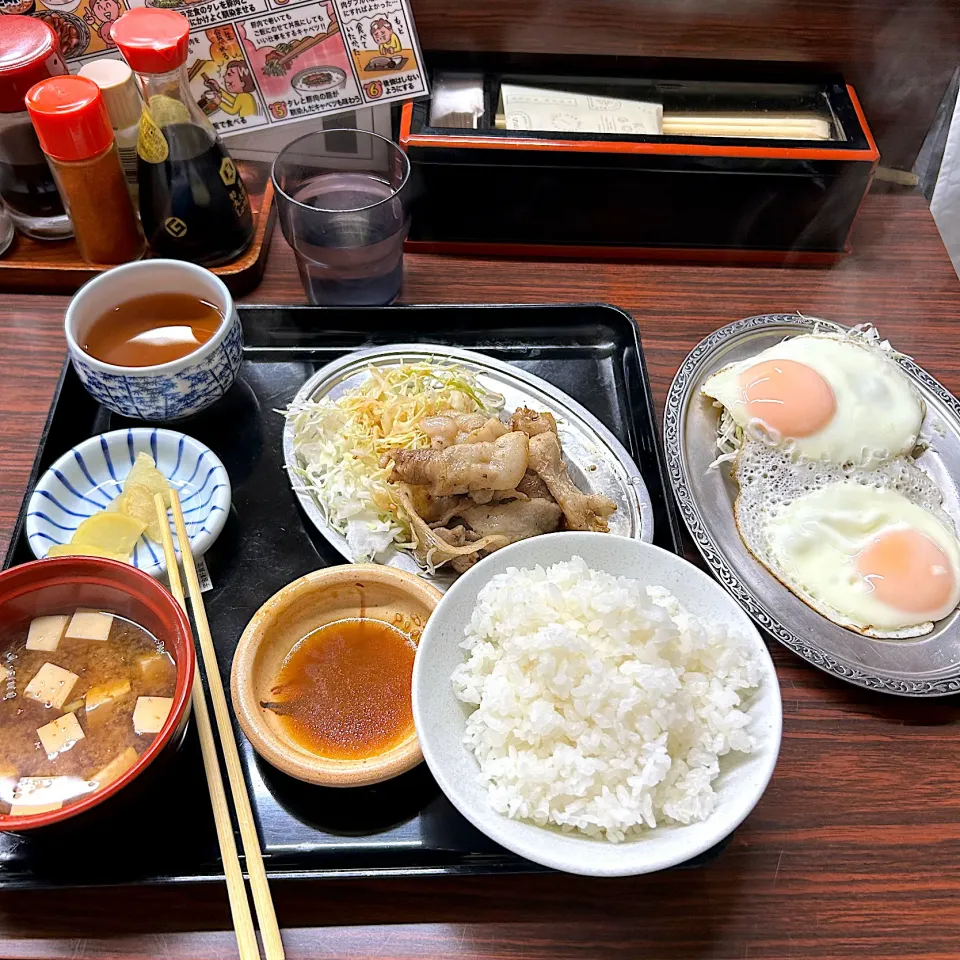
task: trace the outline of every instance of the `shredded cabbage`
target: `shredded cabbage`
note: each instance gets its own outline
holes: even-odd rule
[[[372,560],[392,545],[402,549],[414,549],[410,529],[388,478],[391,470],[379,467],[382,453],[394,448],[416,449],[429,446],[429,439],[419,425],[424,418],[444,413],[481,413],[495,417],[503,407],[503,397],[484,388],[472,373],[454,365],[426,361],[384,368],[368,367],[368,379],[359,387],[343,394],[336,400],[305,401],[284,411],[294,430],[294,449],[301,466],[295,471],[314,496],[329,525],[346,537],[354,561]]]

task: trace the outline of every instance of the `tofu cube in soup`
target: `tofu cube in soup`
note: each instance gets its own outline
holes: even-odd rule
[[[86,738],[83,730],[75,714],[68,713],[55,720],[37,729],[38,736],[47,756],[51,760],[70,749],[80,740]]]
[[[95,685],[88,690],[85,699],[85,717],[91,728],[96,728],[114,714],[117,703],[131,693],[131,683],[128,679],[110,681]]]
[[[113,615],[92,610],[78,609],[74,614],[67,628],[65,636],[72,639],[83,639],[101,641],[108,639],[114,618]]]
[[[0,803],[10,803],[12,799],[13,794],[19,775],[17,768],[13,765],[8,763],[0,763]]]
[[[173,704],[173,699],[166,697],[145,697],[138,697],[133,716],[134,730],[137,735],[159,733],[165,723]]]
[[[149,687],[172,684],[176,682],[176,667],[168,654],[158,651],[152,651],[139,657],[138,661],[144,685]]]
[[[128,747],[100,770],[91,775],[88,779],[96,784],[97,789],[103,788],[113,782],[121,776],[135,764],[139,756],[135,748]]]
[[[73,673],[48,661],[43,665],[24,690],[24,696],[43,704],[48,707],[62,708],[79,677]]]
[[[78,790],[79,781],[75,777],[56,776],[52,777],[21,777],[16,784],[11,802],[11,816],[23,816],[62,809],[65,799],[70,799],[84,792],[89,792],[89,788]]]
[[[27,803],[15,801],[10,804],[10,816],[26,816],[60,810],[63,806],[63,801],[54,801],[46,803]]]
[[[51,652],[56,650],[60,643],[70,617],[66,615],[39,616],[30,623],[26,645],[26,650],[35,650]]]

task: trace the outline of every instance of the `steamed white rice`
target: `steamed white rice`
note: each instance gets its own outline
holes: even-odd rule
[[[451,676],[458,699],[478,706],[468,719],[464,742],[474,751],[493,808],[505,815],[617,842],[636,837],[661,823],[690,823],[707,819],[717,803],[712,783],[720,775],[720,758],[732,751],[750,753],[756,746],[745,705],[761,678],[761,664],[746,642],[721,625],[692,617],[666,589],[592,570],[580,557],[545,568],[510,569],[483,586],[462,644],[470,656]]]

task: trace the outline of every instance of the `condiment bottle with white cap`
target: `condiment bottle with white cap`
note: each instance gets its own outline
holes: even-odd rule
[[[97,84],[101,92],[114,133],[115,141],[123,170],[135,208],[138,209],[137,141],[142,103],[133,74],[129,66],[121,60],[105,58],[83,65],[78,75],[88,78]]]

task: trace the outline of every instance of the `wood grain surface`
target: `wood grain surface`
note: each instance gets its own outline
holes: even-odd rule
[[[884,165],[909,169],[929,127],[949,79],[960,60],[960,5],[954,0],[591,0],[487,0],[481,3],[452,3],[447,0],[417,0],[414,11],[424,49],[615,55],[651,58],[686,58],[788,62],[800,69],[826,66],[841,71],[856,88],[881,150]]]
[[[628,880],[598,881],[555,875],[277,884],[275,895],[289,957],[480,958],[543,960],[639,958],[842,958],[955,960],[960,954],[960,740],[957,701],[915,702],[883,697],[840,683],[772,645],[784,702],[784,737],[780,760],[769,790],[723,854],[703,868]],[[855,232],[855,255],[833,270],[523,262],[409,257],[403,297],[408,302],[491,302],[608,301],[631,311],[640,325],[659,409],[676,366],[704,334],[734,319],[756,313],[798,310],[848,323],[870,320],[954,391],[960,390],[960,285],[921,197],[869,196]],[[0,956],[6,958],[89,957],[235,957],[224,892],[213,886],[0,894]],[[60,323],[66,299],[14,296],[0,302],[0,540],[13,523],[63,355]],[[264,283],[251,299],[267,302],[303,302],[296,270],[278,234]],[[92,856],[130,856],[120,838],[91,843]]]

